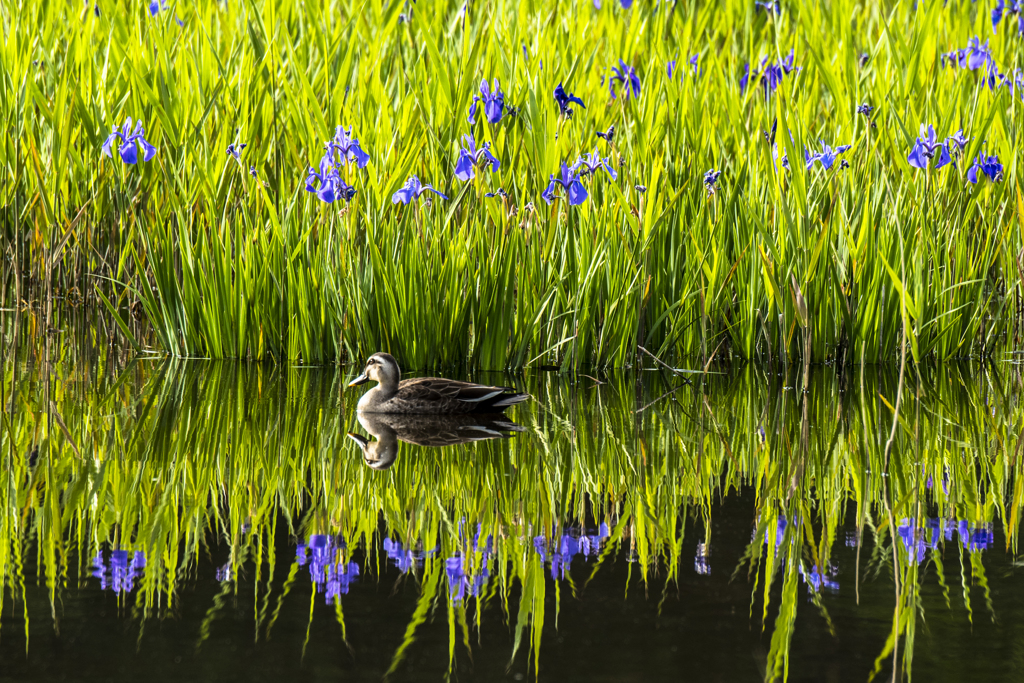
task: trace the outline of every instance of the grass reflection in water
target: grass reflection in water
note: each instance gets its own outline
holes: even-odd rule
[[[934,593],[966,631],[1000,609],[985,572],[986,552],[1001,552],[997,529],[1015,552],[1024,482],[1018,450],[1020,379],[1010,369],[977,371],[967,380],[955,366],[927,370],[907,381],[893,447],[885,460],[897,383],[895,374],[814,372],[807,395],[791,388],[803,381],[747,369],[679,387],[678,379],[651,372],[616,375],[603,384],[538,375],[519,380],[537,402],[516,408],[502,428],[441,424],[444,447],[430,447],[429,428],[419,424],[415,439],[357,419],[352,410],[361,391],[344,388],[344,376],[332,371],[220,363],[120,362],[111,355],[92,362],[69,356],[44,366],[21,361],[4,364],[0,552],[5,643],[30,636],[29,622],[48,612],[56,625],[72,592],[89,588],[115,591],[140,624],[176,618],[203,561],[214,561],[220,589],[195,637],[200,648],[244,580],[256,590],[252,631],[258,643],[267,640],[301,583],[315,586],[308,617],[332,609],[344,643],[361,624],[344,613],[350,589],[397,573],[417,586],[417,598],[389,662],[397,672],[425,624],[447,620],[449,668],[481,647],[472,633],[491,620],[509,628],[508,661],[540,670],[544,635],[555,630],[561,609],[617,562],[627,560],[626,590],[640,586],[660,607],[688,576],[725,575],[749,590],[750,625],[769,639],[760,664],[766,679],[787,679],[798,614],[811,608],[833,629],[829,596],[887,591],[888,632],[861,673],[912,676],[915,641],[928,615],[921,592]],[[730,539],[714,537],[716,511],[733,497],[753,501],[740,563],[715,561]],[[396,452],[381,469],[346,432],[392,441]],[[29,605],[34,585],[46,585],[50,606]],[[281,555],[282,534],[295,554]]]

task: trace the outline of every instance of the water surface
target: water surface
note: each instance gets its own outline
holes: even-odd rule
[[[391,454],[367,458],[349,432],[373,439],[352,411],[364,387],[347,389],[348,370],[180,361],[53,344],[48,361],[39,349],[10,355],[4,365],[2,442],[0,680],[275,680],[297,676],[317,680],[713,680],[1019,680],[1024,664],[1024,595],[1015,553],[1021,501],[1019,373],[1013,365],[929,368],[907,373],[896,431],[892,431],[897,372],[813,370],[806,395],[796,369],[737,367],[691,381],[657,370],[570,379],[553,373],[476,375],[478,381],[514,384],[537,398],[507,414],[521,428],[446,424],[378,435]],[[420,445],[427,434],[466,442],[437,447]]]

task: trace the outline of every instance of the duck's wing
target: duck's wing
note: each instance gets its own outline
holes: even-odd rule
[[[437,405],[443,403],[451,407],[455,412],[498,412],[512,405],[529,399],[531,395],[517,392],[513,388],[483,385],[442,378],[427,377],[403,380],[399,388],[399,395],[403,401],[428,405]]]

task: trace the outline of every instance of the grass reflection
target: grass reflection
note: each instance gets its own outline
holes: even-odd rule
[[[556,628],[562,602],[576,595],[614,558],[628,557],[630,573],[661,601],[684,572],[729,574],[751,586],[750,618],[771,640],[763,662],[765,679],[787,679],[799,611],[816,609],[831,630],[830,596],[852,590],[859,604],[865,585],[889,584],[889,639],[878,642],[874,673],[911,678],[916,637],[927,616],[921,586],[935,581],[946,605],[962,602],[968,622],[996,615],[983,562],[998,525],[1015,553],[1024,484],[1016,442],[1021,422],[1020,379],[1014,372],[981,369],[966,378],[954,364],[908,376],[892,447],[886,459],[897,381],[894,373],[814,371],[805,395],[801,378],[746,369],[682,385],[679,379],[650,372],[573,383],[545,375],[518,379],[538,400],[510,415],[525,431],[433,448],[402,441],[389,469],[367,467],[359,444],[345,435],[361,427],[353,413],[358,391],[346,389],[341,375],[319,369],[121,359],[111,351],[86,359],[69,353],[46,364],[33,357],[4,364],[0,552],[5,614],[23,612],[28,643],[27,582],[46,583],[56,624],[64,593],[86,585],[119,592],[119,601],[141,621],[171,618],[203,555],[216,556],[220,589],[196,638],[201,648],[244,572],[256,585],[255,638],[269,638],[298,581],[315,584],[308,611],[333,610],[343,642],[358,625],[343,612],[350,587],[396,570],[418,584],[419,597],[390,664],[397,671],[426,621],[447,620],[449,666],[478,648],[473,632],[487,620],[505,621],[512,633],[508,658],[540,667],[542,634]],[[719,502],[741,492],[754,495],[749,543],[739,566],[717,566],[712,520]],[[295,555],[279,557],[279,533],[293,535]],[[960,585],[949,583],[950,564],[959,565]],[[852,567],[836,559],[838,551],[855,553]],[[274,580],[277,565],[288,567],[286,580]]]

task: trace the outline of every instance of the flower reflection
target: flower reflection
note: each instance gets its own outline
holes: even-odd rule
[[[839,591],[839,582],[834,578],[837,571],[836,567],[832,566],[826,567],[825,571],[821,571],[818,565],[813,565],[808,572],[801,566],[800,573],[806,583],[817,593],[824,591],[835,593]]]
[[[128,550],[114,550],[109,552],[109,561],[103,550],[98,550],[96,555],[93,559],[91,575],[100,580],[101,590],[109,590],[120,593],[133,591],[136,579],[140,579],[146,566],[146,559],[144,551],[135,551],[130,558]]]
[[[710,567],[709,558],[710,550],[708,546],[705,542],[698,542],[694,562],[694,567],[697,574],[704,575],[710,575]]]
[[[458,553],[445,559],[445,570],[448,582],[450,600],[454,604],[460,603],[467,593],[474,598],[480,594],[491,574],[494,554],[493,537],[489,534],[481,544],[482,526],[478,524],[470,547],[465,554]],[[459,522],[460,537],[463,537],[463,522]]]
[[[785,532],[788,525],[786,516],[780,514],[778,518],[777,524],[774,530],[770,527],[766,528],[765,532],[764,541],[764,545],[772,545],[772,539],[774,536],[774,549],[777,550],[784,540]],[[756,530],[755,535],[756,538]]]
[[[316,587],[317,592],[325,592],[325,602],[336,603],[340,600],[340,596],[348,593],[350,585],[356,580],[360,573],[359,565],[354,562],[346,562],[342,559],[348,547],[342,537],[318,534],[310,536],[308,544],[300,541],[297,548],[296,559],[299,566],[308,566],[311,579]]]
[[[417,561],[423,561],[425,557],[434,553],[436,549],[426,552],[421,550],[415,551],[405,547],[401,541],[389,538],[385,538],[383,542],[384,551],[387,557],[400,572],[405,573],[410,571],[414,568]]]
[[[911,563],[920,563],[924,559],[927,549],[937,549],[941,539],[951,543],[955,532],[963,548],[971,552],[988,550],[994,543],[993,523],[978,523],[972,524],[966,520],[927,518],[918,523],[914,518],[900,520],[897,530],[897,535],[907,553]]]
[[[553,579],[564,579],[571,566],[572,559],[578,554],[582,554],[584,558],[595,557],[599,555],[602,543],[609,535],[609,526],[605,523],[601,523],[596,535],[575,534],[571,531],[562,535],[556,540],[549,541],[546,536],[538,536],[534,538],[534,546],[543,561],[547,561],[550,552],[551,574]]]

